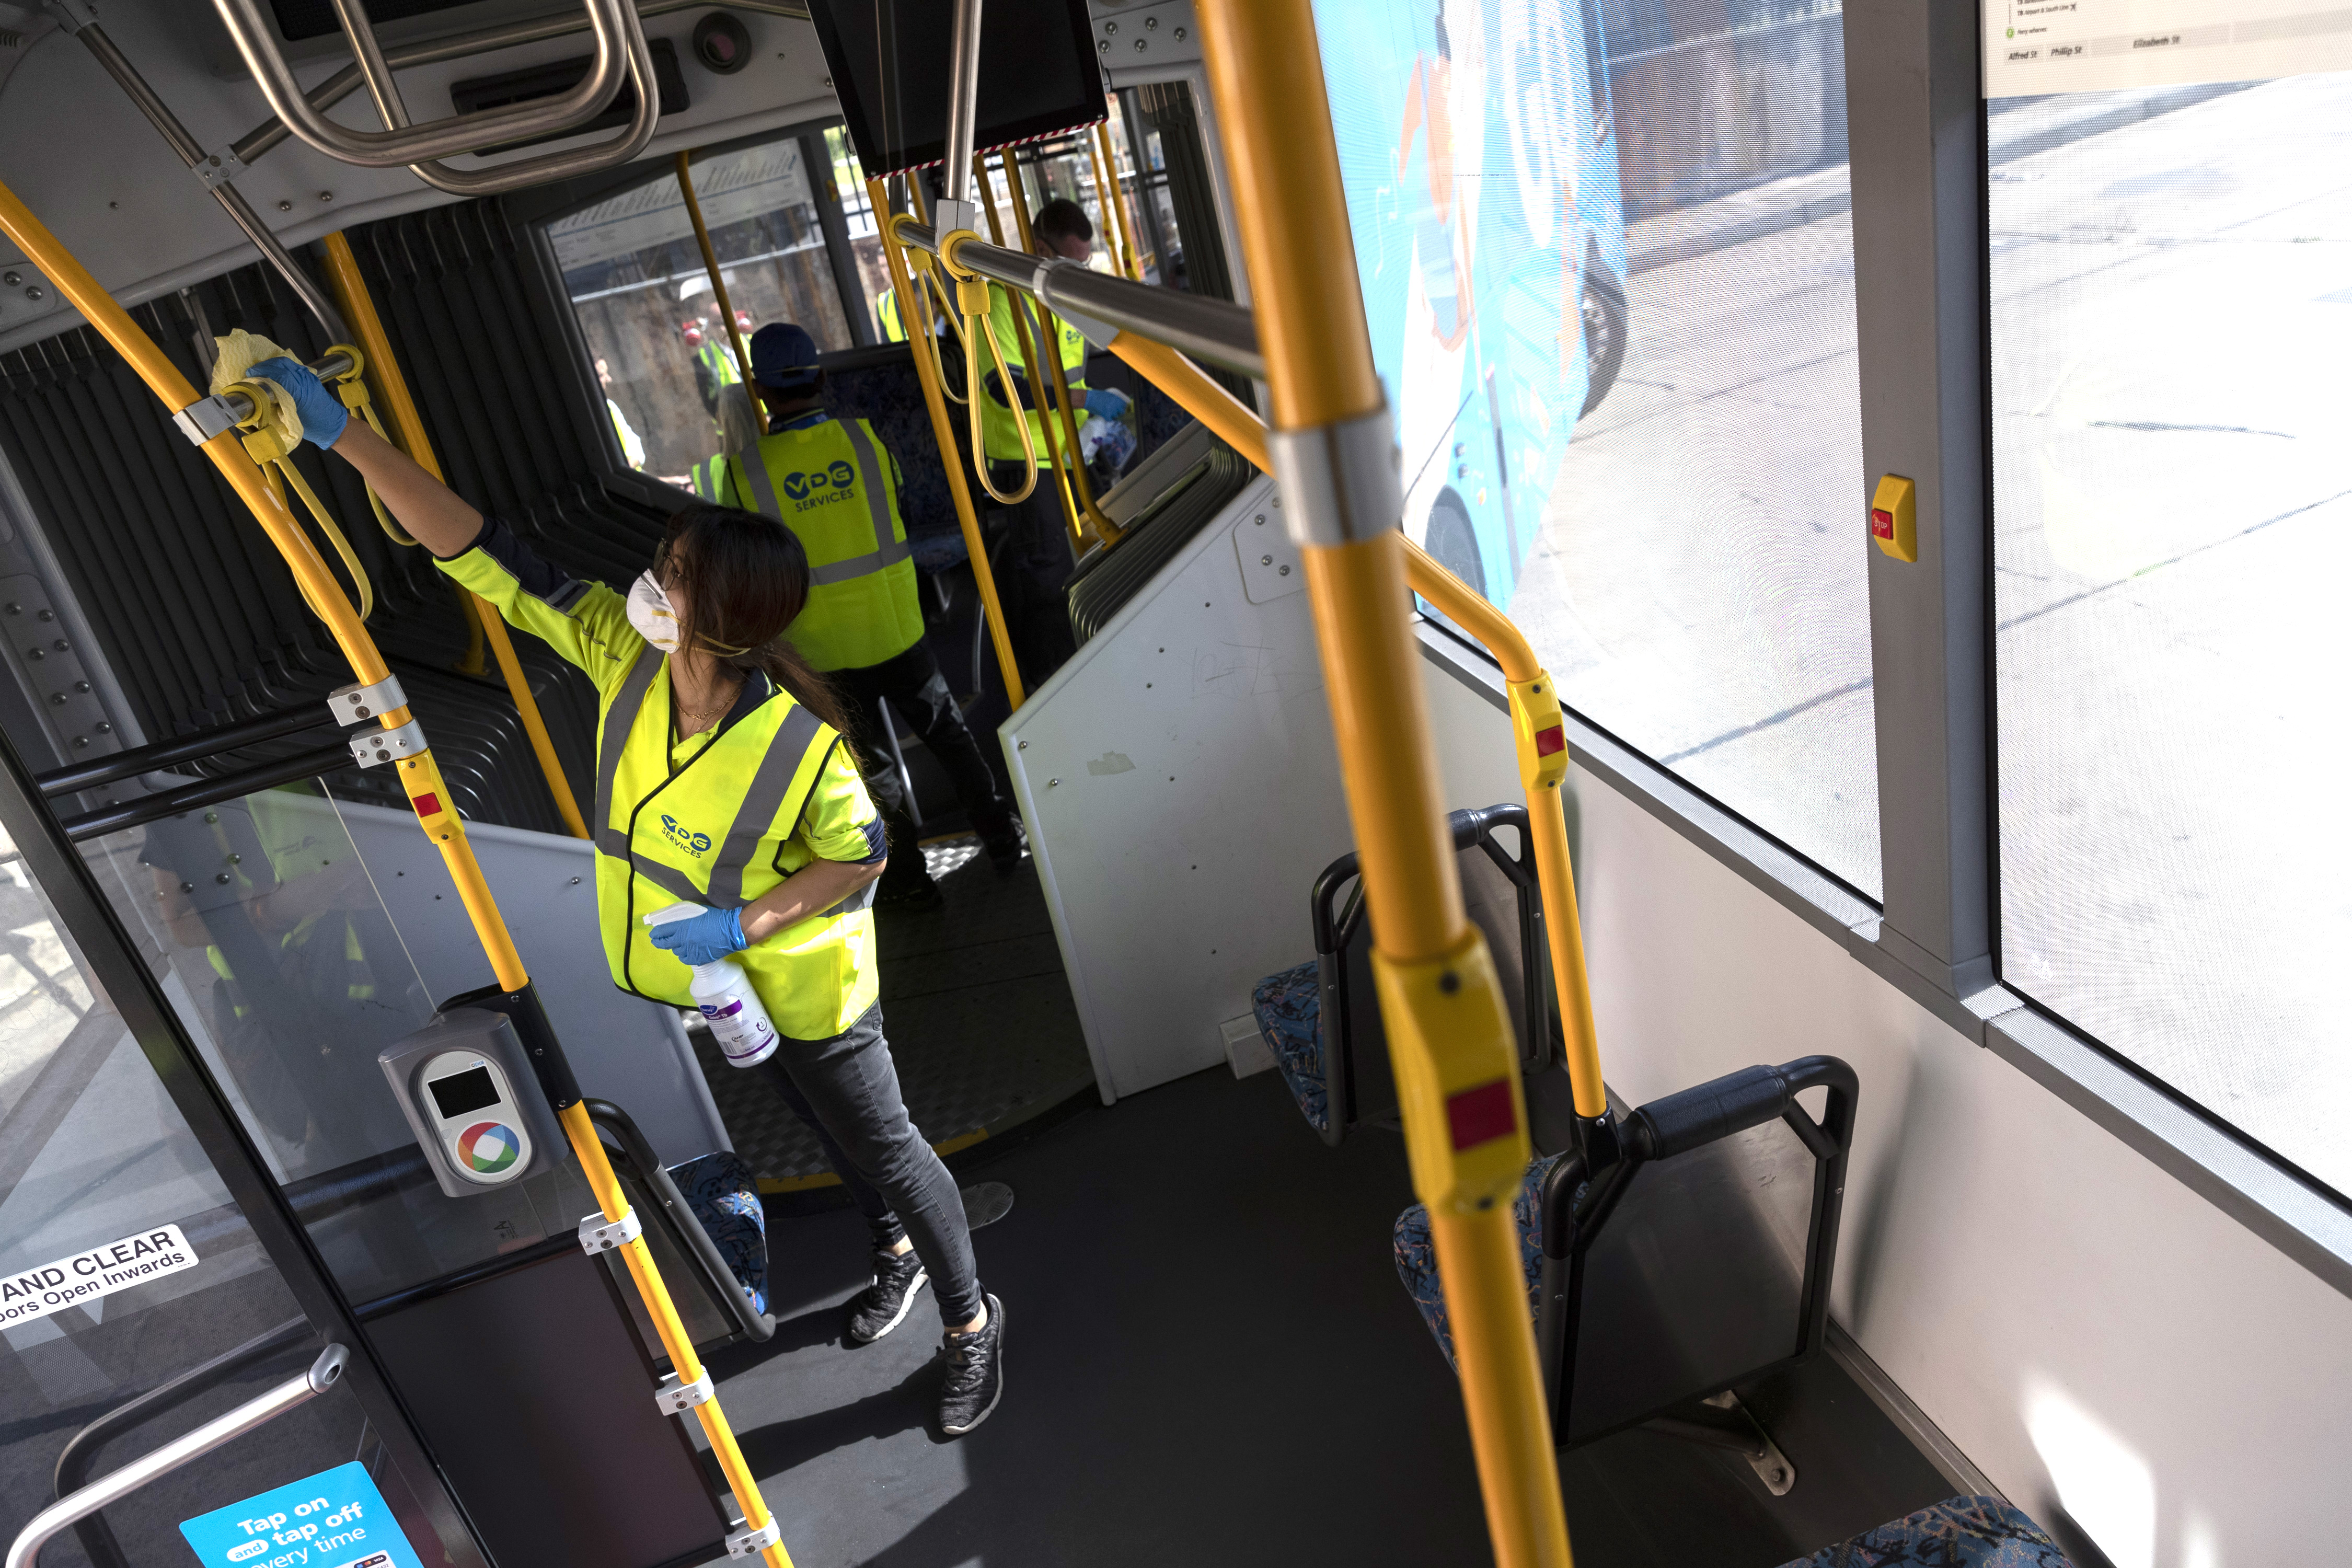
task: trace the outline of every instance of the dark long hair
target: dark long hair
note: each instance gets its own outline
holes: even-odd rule
[[[812,668],[783,635],[806,605],[812,574],[802,542],[788,528],[756,512],[695,501],[673,513],[652,569],[663,585],[684,587],[687,615],[680,630],[683,645],[703,649],[739,672],[762,672],[846,739],[850,732],[839,698],[828,681]]]

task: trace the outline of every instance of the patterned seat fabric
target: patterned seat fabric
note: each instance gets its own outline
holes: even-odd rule
[[[1429,1215],[1424,1205],[1415,1205],[1400,1215],[1393,1230],[1393,1251],[1399,1275],[1450,1366],[1455,1363],[1447,1309],[1438,1274]],[[1528,1163],[1514,1205],[1531,1319],[1536,1311],[1541,1264],[1538,1204],[1541,1185],[1556,1156],[1538,1156]]]
[[[1329,1110],[1324,1071],[1318,964],[1312,961],[1261,980],[1253,990],[1253,1012],[1263,1037],[1304,1117],[1319,1132],[1328,1131]]]
[[[765,1287],[768,1263],[763,1213],[753,1173],[741,1158],[730,1151],[719,1151],[671,1168],[670,1174],[735,1278],[748,1293],[755,1311],[766,1313]]]
[[[2027,1515],[1996,1498],[1955,1497],[1783,1567],[1788,1568],[2071,1568],[2064,1552]]]

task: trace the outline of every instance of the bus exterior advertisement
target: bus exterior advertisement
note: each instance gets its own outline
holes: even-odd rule
[[[1490,601],[1507,606],[1577,421],[1603,399],[1624,354],[1626,241],[1604,46],[1595,0],[1322,0],[1316,7],[1328,96],[1374,356],[1397,420],[1407,533]]]

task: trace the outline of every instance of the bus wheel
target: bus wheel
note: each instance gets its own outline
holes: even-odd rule
[[[1621,297],[1588,271],[1581,287],[1580,306],[1581,323],[1588,364],[1588,386],[1580,415],[1589,415],[1601,403],[1612,386],[1622,366],[1625,352],[1627,324],[1625,306]]]
[[[1430,555],[1474,591],[1484,596],[1486,585],[1482,560],[1474,527],[1465,504],[1451,487],[1445,488],[1432,504],[1424,547]]]

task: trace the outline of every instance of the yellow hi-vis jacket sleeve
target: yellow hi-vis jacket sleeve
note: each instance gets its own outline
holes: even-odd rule
[[[588,674],[606,700],[646,644],[628,620],[625,597],[603,584],[573,579],[536,554],[499,520],[488,518],[472,547],[454,558],[435,560],[441,571],[492,605],[509,625],[537,637]]]

